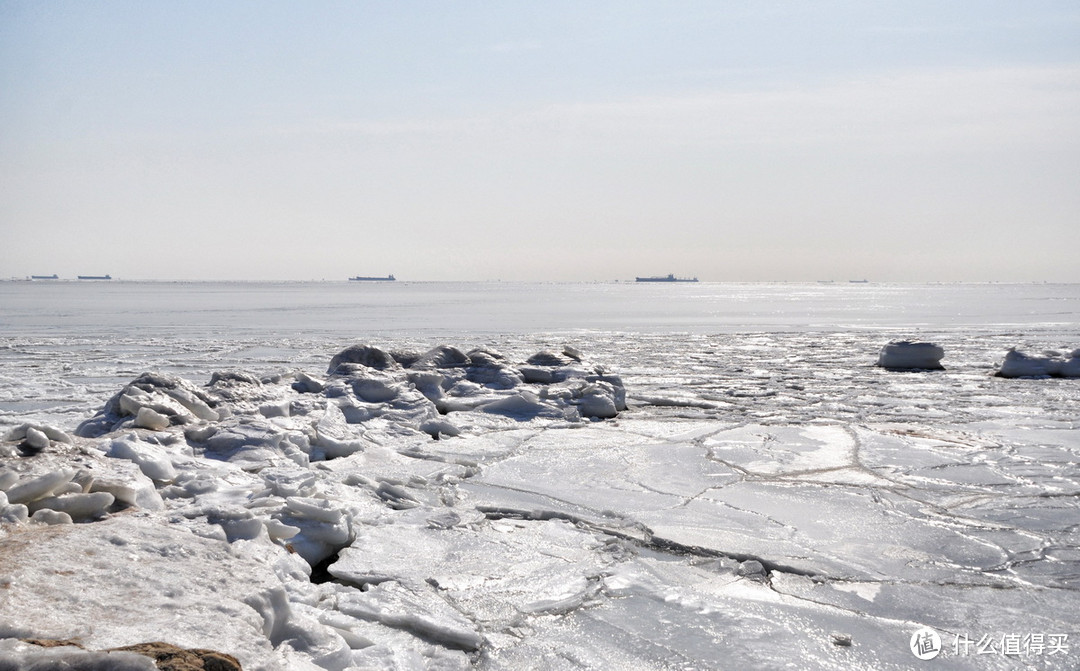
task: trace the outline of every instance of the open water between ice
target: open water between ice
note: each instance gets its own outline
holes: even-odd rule
[[[0,631],[85,640],[96,650],[153,632],[155,608],[204,609],[209,598],[235,603],[235,622],[262,621],[264,626],[234,631],[189,619],[170,625],[184,644],[233,652],[250,668],[828,668],[901,669],[920,663],[909,647],[913,634],[928,627],[939,635],[941,668],[1075,668],[1080,665],[1080,379],[1002,379],[993,375],[1008,350],[1070,352],[1080,346],[1080,285],[1057,285],[341,283],[152,283],[0,282],[0,435],[29,423],[73,432],[144,371],[183,378],[211,395],[220,418],[152,431],[118,414],[100,438],[78,437],[33,456],[12,452],[4,467],[25,479],[77,464],[100,475],[119,462],[143,464],[162,508],[132,516],[133,505],[32,544],[33,523],[0,535],[0,553],[19,547],[41,565],[1,570]],[[423,353],[438,345],[495,351],[452,366],[326,375],[333,355],[361,342],[389,351]],[[182,588],[144,572],[142,598],[102,613],[92,605],[122,600],[107,558],[96,573],[63,556],[109,533],[102,557],[118,549],[191,582]],[[883,345],[895,339],[930,340],[945,348],[944,371],[892,372],[873,366]],[[612,392],[603,375],[618,376],[627,408],[607,420],[579,416],[586,400]],[[565,379],[542,385],[525,361],[541,350],[558,354]],[[241,570],[251,575],[219,593],[186,572],[217,578]],[[180,558],[154,565],[187,536],[200,570]],[[343,395],[296,391],[299,374],[317,378]],[[290,564],[281,527],[301,529],[293,544],[308,563]],[[221,370],[252,373],[259,384],[210,380]],[[47,597],[96,622],[57,619]],[[216,544],[228,544],[236,559],[207,566]],[[38,653],[8,646],[0,657],[26,661]],[[228,435],[244,446],[207,459]],[[86,598],[61,590],[66,570]],[[52,581],[46,596],[34,580]]]

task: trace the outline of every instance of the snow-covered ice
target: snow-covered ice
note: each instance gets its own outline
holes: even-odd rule
[[[1026,354],[1012,348],[1006,355],[998,371],[998,375],[1011,378],[1030,377],[1051,377],[1080,378],[1080,348],[1064,356],[1057,352],[1050,352],[1041,357]]]
[[[882,348],[877,365],[892,370],[938,370],[943,368],[941,361],[945,354],[943,349],[934,343],[905,341],[897,341],[889,344]]]
[[[622,331],[469,334],[469,339],[426,344],[402,334],[363,341],[233,334],[226,349],[191,336],[162,337],[153,344],[118,331],[100,346],[108,355],[86,357],[79,335],[11,337],[0,352],[7,389],[67,398],[62,404],[3,405],[0,456],[0,668],[24,669],[63,655],[81,656],[89,668],[153,668],[118,647],[153,641],[228,653],[248,669],[514,669],[709,668],[904,669],[912,667],[911,635],[928,626],[940,635],[948,669],[1076,669],[1080,655],[1080,440],[1076,431],[1078,382],[1064,377],[996,375],[1012,347],[1041,352],[1075,333],[1075,320],[1064,327],[965,326],[915,334],[949,354],[947,369],[925,374],[900,374],[881,364],[881,341],[910,342],[912,334],[893,328],[790,329],[718,333]],[[19,639],[77,640],[85,649],[36,649]]]

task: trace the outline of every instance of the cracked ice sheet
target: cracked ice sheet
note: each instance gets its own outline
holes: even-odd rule
[[[997,446],[1001,439],[945,431],[929,438],[910,435],[915,429],[827,426],[722,428],[709,434],[704,423],[683,427],[691,442],[650,442],[648,424],[623,419],[617,431],[609,427],[599,436],[587,430],[548,431],[530,441],[530,449],[486,468],[462,487],[490,505],[501,497],[522,499],[533,493],[532,505],[573,506],[643,524],[664,539],[721,552],[766,556],[801,570],[848,577],[930,580],[960,572],[974,574],[1007,564],[1016,548],[1015,532],[994,517],[1012,515],[988,499],[1007,485],[1023,507],[1032,533],[1038,533],[1044,516],[1059,519],[1060,539],[1043,534],[1019,545],[1073,546],[1078,514],[1071,502],[1059,502],[1009,475],[1012,470],[1036,468],[1031,457],[1015,458]],[[1076,470],[1066,460],[1045,467],[1044,475],[1071,489]],[[989,452],[983,463],[971,452]]]
[[[485,666],[491,669],[543,668],[548,669],[610,668],[667,669],[677,668],[756,669],[792,668],[823,669],[909,669],[912,660],[903,631],[908,623],[890,616],[865,616],[859,609],[822,603],[785,593],[766,584],[740,578],[713,562],[643,552],[640,556],[620,564],[602,580],[604,600],[561,617],[537,618],[530,623],[531,632],[518,646],[492,650]],[[1011,661],[953,657],[950,668],[966,669],[1011,668]],[[854,643],[847,647],[834,645],[833,635],[849,635]]]
[[[599,531],[593,521],[617,516],[627,528],[639,522],[643,543],[711,556],[761,559],[772,571],[774,591],[824,605],[824,612],[808,611],[817,623],[838,617],[837,609],[854,613],[854,640],[877,639],[877,651],[892,647],[914,621],[940,626],[942,632],[983,632],[1074,631],[1077,613],[1073,589],[1044,589],[1073,587],[1079,558],[1075,550],[1080,519],[1075,501],[1036,495],[1029,486],[1031,477],[1056,478],[1064,492],[1072,490],[1076,464],[1069,457],[1076,438],[1044,431],[1040,438],[1057,440],[1047,467],[1035,461],[1038,448],[985,431],[934,430],[908,425],[867,426],[831,425],[717,427],[706,422],[686,422],[660,440],[650,423],[624,419],[598,437],[586,431],[550,430],[528,442],[530,448],[489,466],[462,486],[479,503],[533,509],[532,516],[569,515]],[[705,659],[718,631],[688,633],[690,614],[654,613],[671,608],[666,596],[614,616],[625,600],[643,597],[634,591],[571,615],[576,624],[557,636],[620,637],[641,610],[653,612],[660,624],[673,617],[680,637],[694,638],[692,659]],[[658,645],[657,659],[679,659],[684,653],[667,648],[672,632],[643,625],[628,637],[642,650]],[[780,637],[812,660],[821,638],[797,633]],[[792,613],[785,611],[762,628],[785,631]],[[574,656],[555,646],[533,652],[564,660]],[[767,643],[755,642],[755,666],[770,658]],[[724,607],[744,611],[747,605],[730,593]],[[744,623],[725,632],[728,640],[746,635]],[[1050,660],[1046,668],[1067,668],[1067,663]],[[1020,508],[1001,505],[1012,496]],[[897,664],[911,654],[903,646]],[[793,658],[778,650],[776,661]],[[680,590],[678,578],[665,589]]]
[[[646,525],[657,539],[735,556],[756,556],[799,571],[859,579],[902,578],[924,580],[951,577],[958,570],[977,571],[1002,564],[1007,558],[1000,548],[961,533],[966,525],[920,513],[920,504],[890,490],[895,484],[860,467],[855,439],[839,427],[744,427],[722,430],[689,443],[647,443],[635,433],[605,431],[601,437],[586,430],[550,431],[530,442],[529,451],[493,465],[463,486],[491,506],[499,496],[498,488],[530,491],[552,501],[580,506],[596,513]],[[887,485],[890,489],[850,483],[852,473],[865,474],[865,481]],[[810,472],[825,481],[807,482],[797,479]]]
[[[496,502],[510,494],[502,494],[500,490],[528,492],[553,501],[580,506],[600,514],[610,513],[616,516],[631,515],[638,511],[680,506],[703,491],[723,483],[736,481],[740,477],[731,467],[705,459],[706,449],[694,443],[659,442],[646,435],[625,429],[627,423],[618,427],[563,429],[548,429],[530,440],[526,448],[513,456],[485,466],[481,474],[463,484],[463,488],[474,495],[476,502]]]
[[[497,639],[500,633],[520,624],[526,614],[563,613],[580,607],[595,594],[598,576],[620,556],[620,549],[608,538],[592,534],[562,520],[537,521],[499,520],[478,522],[453,528],[390,525],[362,529],[353,543],[330,568],[330,572],[344,583],[357,585],[397,583],[412,591],[439,595],[470,616],[473,622]],[[354,598],[361,601],[368,591]]]

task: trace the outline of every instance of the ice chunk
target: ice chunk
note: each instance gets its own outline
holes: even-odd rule
[[[436,402],[443,396],[444,392],[443,386],[447,379],[442,374],[432,371],[414,372],[410,371],[407,377],[408,381],[429,400]]]
[[[555,417],[563,417],[564,413],[555,408],[539,401],[536,395],[529,391],[523,391],[481,405],[477,408],[483,412],[510,416],[519,419],[529,419],[540,416]]]
[[[39,433],[43,434],[50,441],[61,442],[67,444],[73,444],[73,439],[69,434],[61,430],[51,426],[42,424],[24,423],[10,430],[6,435],[4,440],[14,442],[27,440],[30,430],[32,429]],[[41,441],[40,437],[35,440]]]
[[[150,511],[164,510],[164,503],[152,480],[144,474],[136,464],[119,461],[112,467],[113,473],[97,475],[90,486],[90,492],[106,492],[114,496],[118,502]],[[125,466],[132,470],[125,473]]]
[[[31,502],[49,496],[72,480],[76,473],[74,469],[65,468],[49,472],[26,482],[15,485],[6,491],[8,502],[14,504]]]
[[[324,413],[316,425],[316,439],[315,444],[322,449],[327,458],[333,458],[347,456],[364,449],[363,441],[354,435],[347,422],[342,410],[334,402],[328,402]]]
[[[47,508],[42,508],[35,511],[30,518],[32,521],[48,525],[73,524],[72,516],[66,512],[57,511]]]
[[[180,380],[178,385],[165,390],[166,394],[178,402],[193,415],[199,419],[206,421],[216,421],[220,419],[219,413],[211,408],[208,404],[209,397],[202,394],[197,390],[188,387],[186,381]]]
[[[28,521],[29,513],[27,506],[22,504],[0,505],[0,523],[24,523]]]
[[[240,371],[216,371],[211,375],[210,385],[213,386],[217,385],[228,386],[238,385],[256,387],[261,386],[262,381],[252,374]]]
[[[442,419],[430,419],[423,422],[419,425],[419,429],[435,438],[442,436],[457,436],[461,434],[461,430],[450,422]]]
[[[103,516],[116,499],[112,494],[105,492],[96,492],[87,494],[68,494],[60,496],[43,498],[28,503],[28,509],[33,513],[46,508],[55,511],[68,514],[73,520],[83,520],[97,518]]]
[[[526,363],[534,366],[557,367],[564,366],[570,363],[570,359],[555,353],[548,351],[542,351],[533,355],[527,359]]]
[[[466,355],[473,366],[488,366],[501,365],[505,360],[505,356],[499,352],[489,348],[483,347],[470,350]]]
[[[339,610],[353,617],[379,622],[389,627],[407,630],[428,639],[466,650],[477,650],[483,645],[484,639],[474,624],[451,607],[428,587],[409,588],[392,581],[376,585],[363,592],[357,592],[339,597]]]
[[[309,496],[316,486],[316,475],[306,471],[298,471],[282,468],[266,469],[259,474],[273,495],[285,498],[293,496]]]
[[[36,450],[43,450],[48,448],[50,444],[50,441],[47,435],[43,432],[33,427],[28,427],[26,431],[25,443],[27,446]]]
[[[163,374],[145,373],[127,385],[109,400],[97,416],[82,423],[75,433],[85,437],[96,437],[107,433],[129,417],[137,418],[140,409],[147,408],[169,419],[170,424],[183,425],[199,419],[213,421],[220,419],[220,414],[211,407],[218,402],[216,398],[182,378]],[[144,419],[151,417],[144,414]]]
[[[522,366],[517,370],[525,383],[534,384],[550,384],[556,380],[557,377],[553,368],[535,366]]]
[[[379,370],[397,370],[401,368],[400,364],[386,352],[376,347],[368,345],[354,345],[340,352],[332,358],[328,370],[328,374],[334,374],[343,364],[358,364],[362,366]]]
[[[614,389],[607,383],[601,382],[589,385],[582,389],[577,403],[580,414],[584,417],[611,418],[618,416],[618,409],[616,405]]]
[[[410,367],[415,369],[436,368],[451,368],[468,366],[471,362],[469,357],[458,349],[454,347],[445,345],[440,345],[430,350],[419,357]]]
[[[936,344],[928,342],[906,341],[898,341],[889,343],[882,348],[876,365],[891,370],[940,370],[944,368],[940,362],[944,355],[944,349]]]
[[[1072,378],[1076,378],[1080,377],[1080,349],[1072,352],[1069,358],[1062,361],[1059,368],[1058,373],[1061,377]]]
[[[584,356],[581,351],[574,347],[569,345],[565,345],[562,352],[563,355],[575,361],[579,362],[583,360]]]
[[[328,500],[305,497],[288,497],[285,508],[277,517],[278,521],[286,527],[297,528],[298,532],[290,536],[290,547],[312,566],[349,544],[353,538],[350,518]],[[281,527],[280,532],[285,533],[290,531]]]
[[[0,669],[7,671],[37,671],[49,669],[79,671],[156,671],[157,667],[154,659],[146,655],[125,651],[87,651],[70,645],[47,647],[25,643],[16,639],[0,640]]]
[[[385,403],[391,401],[397,397],[399,391],[396,387],[390,380],[373,378],[356,379],[352,385],[353,390],[356,396],[366,402],[373,403]]]
[[[313,394],[322,393],[325,388],[325,382],[309,375],[303,372],[298,372],[295,376],[295,381],[292,385],[292,389],[300,393],[309,394]]]
[[[1013,349],[1007,353],[997,375],[1001,377],[1011,378],[1026,377],[1064,377],[1073,378],[1080,377],[1080,350],[1076,350],[1071,353],[1068,359],[1062,358],[1056,353],[1050,353],[1046,356],[1040,357],[1028,355]]]
[[[273,519],[263,520],[267,531],[270,538],[274,540],[279,540],[290,539],[300,533],[300,527],[285,524],[279,520]]]
[[[519,370],[504,365],[493,364],[489,365],[469,366],[466,374],[467,380],[494,389],[511,389],[523,383],[524,379]]]
[[[268,534],[269,530],[262,519],[256,517],[249,512],[247,517],[239,517],[232,519],[219,519],[217,522],[225,532],[228,539],[231,543],[237,540],[249,540],[256,539],[262,536],[264,532]]]
[[[177,476],[177,472],[164,448],[138,440],[137,436],[132,434],[127,437],[111,441],[107,456],[114,458],[130,460],[138,466],[144,474],[156,482],[165,483],[174,481]]]
[[[134,426],[148,429],[154,431],[160,431],[166,429],[170,424],[169,418],[149,407],[139,407],[134,422]]]
[[[343,513],[341,509],[333,507],[328,500],[303,497],[288,497],[286,501],[287,510],[295,516],[329,524],[337,524],[343,519]]]
[[[280,400],[275,402],[264,403],[259,406],[259,413],[266,418],[283,417],[290,417],[290,402],[287,400]]]

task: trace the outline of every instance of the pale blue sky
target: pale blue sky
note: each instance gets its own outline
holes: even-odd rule
[[[1080,4],[1071,1],[577,2],[60,2],[0,0],[0,276],[107,274],[130,279],[343,279],[349,275],[394,273],[401,279],[605,280],[671,272],[720,281],[868,279],[884,281],[1080,281]]]

